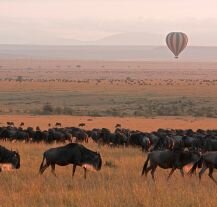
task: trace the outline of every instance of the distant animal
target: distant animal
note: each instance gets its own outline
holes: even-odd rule
[[[51,125],[52,124],[48,123],[48,127],[51,127]]]
[[[130,135],[129,142],[132,146],[141,146],[143,151],[148,151],[149,147],[150,149],[151,143],[150,138],[146,136],[146,134],[140,132],[138,133],[133,133]]]
[[[68,132],[70,132],[72,136],[72,137],[76,137],[76,140],[79,142],[83,142],[83,141],[87,143],[88,143],[88,134],[82,129],[74,127],[72,127],[68,129]]]
[[[0,145],[0,163],[3,164],[11,164],[14,169],[19,169],[20,167],[20,156],[18,152],[6,149],[6,148]]]
[[[36,126],[36,131],[40,131],[40,127],[38,126]]]
[[[20,127],[24,126],[24,122],[21,122],[20,125]]]
[[[115,128],[117,128],[121,127],[121,124],[116,124]]]
[[[14,126],[14,122],[7,122],[7,125],[10,126]]]
[[[79,123],[78,127],[79,125],[79,127],[83,127],[87,124],[83,123]]]
[[[211,152],[207,152],[202,155],[200,159],[196,162],[195,163],[191,169],[188,174],[191,175],[196,172],[196,168],[202,166],[202,168],[199,173],[199,179],[201,180],[202,175],[203,175],[207,168],[209,168],[209,174],[208,174],[211,179],[217,184],[217,180],[214,179],[213,174],[214,169],[217,169],[217,151],[213,151]]]
[[[181,173],[182,176],[184,176],[183,167],[188,164],[196,162],[200,158],[200,154],[196,152],[184,151],[175,151],[166,150],[162,151],[153,151],[149,153],[147,159],[144,164],[142,172],[142,176],[145,172],[145,176],[147,176],[148,172],[151,170],[152,179],[155,180],[154,175],[155,171],[158,166],[164,169],[168,169],[171,168],[171,170],[167,179],[168,180],[176,169],[179,169]],[[148,166],[149,160],[150,162],[149,168]]]
[[[72,176],[73,178],[76,169],[76,165],[84,168],[84,177],[86,180],[86,173],[87,169],[95,171],[99,171],[101,168],[102,162],[101,155],[98,153],[90,150],[84,147],[83,145],[75,143],[71,143],[64,146],[58,147],[56,148],[52,148],[44,152],[43,157],[43,159],[39,169],[39,173],[42,174],[50,165],[51,167],[51,171],[55,176],[55,165],[65,166],[71,164],[73,165]]]
[[[62,124],[60,122],[56,122],[55,126],[58,127],[59,126],[60,128]]]

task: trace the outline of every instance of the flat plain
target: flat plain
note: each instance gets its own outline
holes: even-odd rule
[[[0,114],[9,114],[57,115],[98,116],[116,116],[120,117],[139,116],[144,117],[169,116],[217,117],[217,63],[213,62],[153,62],[131,61],[78,61],[54,60],[9,59],[0,61]]]
[[[106,127],[112,130],[118,122],[122,127],[144,131],[152,131],[159,128],[192,129],[216,129],[217,123],[217,63],[213,62],[153,62],[131,61],[82,61],[52,60],[16,59],[0,59],[0,126],[6,125],[6,121],[13,121],[17,127],[20,122],[25,122],[24,128],[28,126],[39,126],[43,129],[47,129],[49,122],[53,126],[57,121],[62,123],[63,127],[68,126],[77,126],[82,122],[86,123],[85,129]],[[74,178],[71,177],[72,166],[56,168],[57,177],[53,176],[49,170],[45,171],[44,175],[40,176],[38,170],[42,157],[43,152],[48,148],[57,146],[56,144],[48,145],[42,143],[38,144],[28,143],[13,143],[0,141],[0,144],[11,149],[18,149],[21,156],[21,168],[16,171],[0,173],[0,206],[86,206],[90,207],[113,206],[135,207],[146,206],[172,207],[177,206],[201,206],[214,207],[217,203],[217,187],[205,174],[200,184],[197,177],[190,178],[186,176],[182,179],[179,172],[175,172],[170,181],[166,181],[169,170],[156,169],[156,184],[150,178],[141,177],[141,171],[147,155],[138,148],[127,147],[112,148],[107,146],[101,147],[91,141],[85,146],[101,153],[103,160],[102,170],[96,173],[88,172],[86,181],[83,177],[83,170],[78,168]],[[106,161],[112,165],[105,165]]]

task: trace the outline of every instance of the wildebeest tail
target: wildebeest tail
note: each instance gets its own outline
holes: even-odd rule
[[[43,155],[43,158],[39,169],[39,173],[42,173],[42,171],[44,164],[45,159],[45,155]]]
[[[142,174],[141,174],[142,176],[145,172],[147,168],[150,157],[150,154],[148,154],[147,160],[145,162],[143,167]]]
[[[195,162],[193,166],[188,173],[188,175],[192,176],[192,173],[193,175],[196,171],[196,168],[199,167],[203,166],[202,165],[202,161],[203,161],[202,157],[197,161]]]

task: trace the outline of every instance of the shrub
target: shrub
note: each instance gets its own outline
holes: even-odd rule
[[[51,114],[55,111],[54,110],[53,106],[49,104],[45,104],[42,109],[42,113],[45,114]]]

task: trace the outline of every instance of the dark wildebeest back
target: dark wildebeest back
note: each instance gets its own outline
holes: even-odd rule
[[[158,166],[164,169],[168,169],[170,168],[172,169],[167,179],[171,178],[170,177],[176,169],[180,169],[181,174],[184,176],[183,168],[184,166],[193,162],[195,162],[200,159],[200,154],[196,152],[182,151],[175,151],[166,150],[162,151],[154,151],[149,153],[147,159],[144,164],[142,172],[142,176],[145,172],[146,177],[148,173],[151,170],[152,179],[154,180],[154,173],[156,169]],[[150,160],[150,165],[148,168],[148,163]]]
[[[15,169],[19,169],[20,167],[20,157],[19,153],[15,151],[9,150],[2,146],[0,146],[0,163],[7,164],[5,163],[9,164],[8,163],[12,164],[12,165]]]
[[[217,151],[217,140],[216,139],[212,139],[208,138],[204,141],[204,144],[203,149],[206,151]]]
[[[193,167],[191,169],[188,174],[192,175],[192,174],[196,172],[196,168],[198,167],[198,168],[202,166],[202,168],[199,173],[199,177],[200,181],[203,174],[206,170],[208,167],[209,169],[209,174],[208,174],[211,179],[217,184],[217,181],[214,179],[213,174],[214,169],[217,169],[217,151],[213,151],[211,152],[207,152],[202,155],[198,161],[194,163]]]
[[[72,176],[73,176],[75,172],[76,166],[79,166],[84,168],[84,178],[86,178],[86,171],[90,166],[94,168],[97,172],[101,169],[102,161],[100,154],[96,152],[90,150],[84,147],[83,145],[75,143],[71,143],[64,146],[59,147],[55,148],[52,148],[44,152],[42,163],[41,163],[39,171],[42,174],[45,170],[45,169],[51,165],[52,172],[55,176],[55,164],[62,166],[65,166],[69,164],[73,164],[73,169]],[[46,161],[45,165],[44,161]]]

